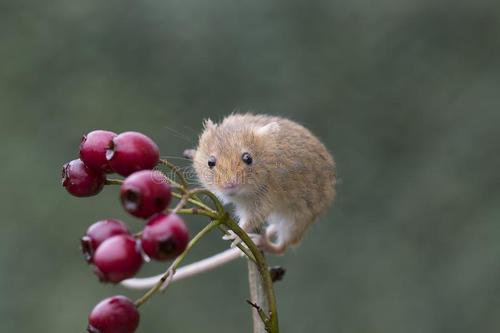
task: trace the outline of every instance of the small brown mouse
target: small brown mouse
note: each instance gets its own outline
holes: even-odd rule
[[[196,150],[186,150],[184,156],[193,160],[194,169],[203,186],[214,193],[224,202],[233,204],[241,227],[250,234],[255,243],[263,250],[272,253],[283,254],[289,246],[299,243],[308,227],[327,209],[335,197],[336,171],[334,160],[325,147],[311,132],[299,124],[284,118],[265,115],[241,114],[228,115],[219,125],[207,119]],[[173,277],[172,281],[181,280],[221,266],[241,256],[240,249],[234,248],[178,269]],[[153,277],[129,279],[122,282],[124,286],[134,289],[143,289],[152,287],[162,276],[158,275]],[[252,233],[258,229],[264,229],[263,233]]]
[[[193,153],[193,165],[199,179],[204,187],[213,192],[224,202],[233,204],[241,227],[249,233],[265,226],[265,231],[261,236],[253,235],[254,242],[265,251],[277,254],[285,252],[289,245],[298,244],[308,227],[328,208],[335,196],[336,170],[334,160],[326,148],[309,130],[297,123],[284,118],[266,115],[242,114],[232,114],[223,119],[219,125],[209,120],[204,121],[204,130],[200,136],[198,146]]]

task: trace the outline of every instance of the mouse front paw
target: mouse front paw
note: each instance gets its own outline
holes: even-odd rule
[[[222,239],[227,241],[231,241],[231,243],[230,247],[233,248],[237,246],[242,242],[239,236],[238,236],[231,230],[229,230],[227,234],[222,237]]]

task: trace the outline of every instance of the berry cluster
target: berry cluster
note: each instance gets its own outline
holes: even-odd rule
[[[137,132],[126,132],[118,135],[110,131],[96,130],[84,136],[80,146],[80,158],[65,164],[62,170],[62,184],[70,194],[79,197],[93,196],[99,193],[105,184],[111,183],[106,178],[106,174],[116,173],[125,177],[120,188],[120,198],[123,208],[132,215],[147,220],[143,230],[135,235],[130,232],[125,223],[115,219],[105,219],[92,224],[81,239],[81,246],[85,259],[102,282],[118,283],[135,275],[140,269],[146,256],[154,260],[164,261],[174,259],[186,249],[189,239],[188,230],[183,220],[174,213],[164,213],[171,201],[171,187],[163,175],[152,170],[160,162],[158,146],[149,137]],[[88,332],[98,333],[133,333],[139,324],[139,313],[135,304],[125,296],[115,296],[105,299],[96,305],[89,316]]]
[[[73,160],[63,166],[62,177],[62,183],[66,190],[73,195],[80,197],[92,196],[98,194],[102,189],[105,183],[105,174],[115,172],[123,176],[128,176],[137,171],[143,170],[152,169],[159,163],[159,148],[149,137],[137,132],[125,132],[118,135],[114,132],[101,130],[97,130],[91,132],[83,137],[80,146],[80,159]]]

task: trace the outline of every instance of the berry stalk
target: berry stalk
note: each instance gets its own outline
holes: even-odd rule
[[[136,307],[140,307],[150,299],[155,293],[159,291],[168,279],[173,275],[175,271],[182,262],[186,256],[195,245],[201,239],[212,230],[220,224],[220,220],[213,220],[198,233],[189,243],[185,251],[176,258],[169,268],[155,285],[151,289],[135,302]]]

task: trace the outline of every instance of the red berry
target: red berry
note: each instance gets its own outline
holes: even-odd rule
[[[89,167],[97,171],[102,171],[108,173],[113,172],[106,157],[107,150],[110,146],[112,140],[116,135],[116,133],[103,130],[95,130],[83,136],[80,146],[80,159]]]
[[[135,173],[126,178],[120,188],[120,196],[122,204],[125,210],[135,216],[143,218],[148,218],[156,213],[164,211],[170,203],[171,197],[171,188],[166,179],[161,173],[149,170],[144,170]]]
[[[103,173],[94,171],[84,164],[79,158],[64,165],[62,169],[62,184],[68,192],[77,197],[86,197],[98,194],[103,188],[105,181],[105,177]]]
[[[150,257],[157,260],[166,260],[175,258],[185,250],[188,244],[189,238],[188,228],[180,217],[175,214],[166,215],[164,214],[158,214],[150,219],[144,229],[141,235],[141,245],[145,253]]]
[[[92,258],[94,253],[101,243],[110,237],[122,234],[130,234],[126,225],[121,221],[113,219],[108,219],[106,220],[99,221],[93,224],[88,228],[86,233],[81,239],[81,245],[82,251],[87,262],[92,262]]]
[[[113,139],[110,146],[107,150],[106,157],[112,169],[120,175],[127,176],[139,170],[152,169],[159,163],[159,149],[155,142],[143,134],[131,131],[122,133],[115,137]]]
[[[103,300],[94,307],[88,318],[88,326],[87,331],[91,333],[134,333],[139,324],[140,316],[137,308],[133,302],[128,298],[124,296],[113,296]]]
[[[94,270],[102,282],[108,282],[117,283],[133,276],[138,272],[142,264],[142,257],[139,246],[134,238],[129,235],[118,235],[107,239],[98,247],[94,254],[93,259],[95,266]]]

